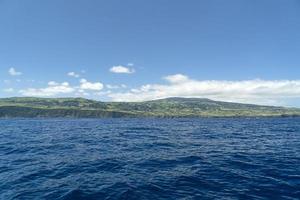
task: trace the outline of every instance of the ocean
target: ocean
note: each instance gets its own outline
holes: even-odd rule
[[[196,199],[284,199],[291,200],[300,198],[300,118],[220,118],[130,119],[118,119],[0,119],[0,199],[6,200],[15,199],[68,199],[72,200],[81,199],[181,199],[185,200]]]

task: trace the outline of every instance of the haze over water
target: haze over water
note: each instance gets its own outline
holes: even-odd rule
[[[298,199],[300,195],[300,118],[200,118],[198,119],[36,119],[0,120],[0,199],[141,199],[294,199]]]

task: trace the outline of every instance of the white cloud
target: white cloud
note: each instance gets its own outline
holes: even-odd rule
[[[98,91],[102,90],[104,86],[103,85],[103,84],[99,82],[94,82],[96,83],[89,82],[85,79],[81,79],[80,82],[80,89],[85,90],[94,90]]]
[[[80,76],[80,75],[74,72],[71,72],[67,73],[67,75],[72,77],[79,78]]]
[[[121,88],[117,85],[114,85],[106,84],[106,87],[109,89],[118,89]]]
[[[106,87],[109,89],[114,89],[127,88],[127,86],[125,84],[117,85],[106,84]]]
[[[46,97],[50,97],[62,95],[70,94],[76,90],[74,88],[70,86],[68,82],[59,83],[52,81],[51,80],[48,84],[48,87],[42,88],[30,88],[23,90],[18,91],[24,96],[31,96]]]
[[[12,76],[18,76],[22,75],[22,72],[20,72],[16,71],[16,69],[12,67],[8,70],[8,73]]]
[[[18,92],[24,96],[31,96],[46,97],[67,96],[90,96],[90,91],[99,91],[103,89],[103,84],[99,82],[93,82],[95,83],[90,82],[85,79],[81,79],[79,85],[75,86],[71,86],[68,82],[64,82],[60,83],[55,81],[49,81],[47,85],[47,87],[41,88],[29,88],[21,90]]]
[[[102,91],[94,93],[94,95],[99,96],[108,96],[106,95],[113,93],[109,90],[105,91]]]
[[[50,86],[55,86],[60,84],[54,81],[49,81],[48,84]]]
[[[134,63],[128,63],[127,66],[132,66],[130,67],[134,66]]]
[[[144,85],[139,88],[131,90],[127,92],[122,92],[109,94],[113,101],[141,101],[172,97],[189,97],[210,98],[215,100],[236,102],[266,104],[279,104],[290,98],[300,98],[300,80],[255,80],[233,81],[208,80],[204,81],[193,80],[186,76],[181,74],[176,74],[174,75],[167,76],[163,78],[169,83],[165,84],[150,84]]]
[[[7,89],[3,89],[3,91],[9,93],[14,92],[14,89],[12,88],[5,88]]]
[[[129,68],[124,66],[118,65],[120,66],[114,66],[110,68],[110,72],[115,73],[125,73],[130,74],[135,72],[136,71],[132,68]]]
[[[75,94],[75,96],[80,96],[78,97],[83,96],[90,96],[90,93],[86,92],[85,90],[79,89]]]
[[[164,79],[171,83],[181,83],[185,82],[189,80],[187,76],[180,74],[177,74],[173,75],[165,76]]]

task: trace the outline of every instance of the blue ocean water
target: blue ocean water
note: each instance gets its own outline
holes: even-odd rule
[[[0,120],[0,199],[6,200],[15,199],[163,199],[299,199],[300,195],[300,118],[201,118],[199,119],[53,119],[32,120],[28,119],[8,120]]]

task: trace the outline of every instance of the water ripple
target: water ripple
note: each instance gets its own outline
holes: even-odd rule
[[[201,119],[73,119],[53,119],[35,120],[31,119],[9,120],[0,120],[0,199],[59,199],[63,200],[72,199],[209,199],[279,199],[295,200],[300,198],[300,118],[205,118]]]

